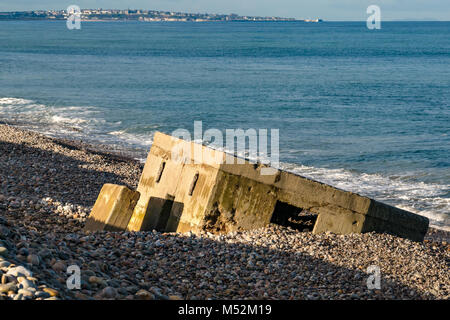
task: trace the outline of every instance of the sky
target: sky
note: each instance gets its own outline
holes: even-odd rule
[[[129,9],[147,9],[196,13],[200,12],[229,14],[234,13],[241,15],[289,17],[298,19],[319,18],[330,21],[365,21],[369,15],[365,12],[369,5],[377,5],[381,8],[381,20],[439,20],[450,21],[450,0],[95,0],[44,0],[40,1],[32,0],[0,0],[0,11],[18,11],[58,9],[65,9],[70,5],[77,5],[82,8]]]

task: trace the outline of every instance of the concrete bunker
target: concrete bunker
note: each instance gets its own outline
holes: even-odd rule
[[[240,163],[232,155],[192,142],[186,141],[157,132],[146,162],[136,191],[139,195],[130,218],[122,219],[129,221],[125,229],[122,222],[120,228],[133,231],[157,230],[167,232],[207,231],[214,233],[223,233],[246,230],[263,227],[272,222],[302,231],[311,230],[314,234],[328,231],[339,234],[370,232],[383,232],[417,241],[422,241],[427,231],[429,222],[427,218],[381,203],[370,198],[346,191],[288,172],[274,169],[274,175],[264,175],[260,173],[265,166],[247,161]],[[95,209],[89,218],[98,221]]]

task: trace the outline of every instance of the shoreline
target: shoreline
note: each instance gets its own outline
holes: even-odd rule
[[[145,163],[149,150],[143,151],[136,151],[137,149],[128,148],[124,146],[119,150],[115,145],[102,142],[98,140],[84,140],[65,135],[62,136],[49,134],[38,130],[28,129],[27,127],[23,127],[21,123],[10,121],[8,122],[0,120],[0,126],[9,126],[21,130],[34,133],[50,139],[56,144],[70,148],[75,148],[80,150],[84,150],[91,153],[110,157],[118,160],[121,159],[126,162],[126,161],[137,162],[143,166]],[[324,182],[317,178],[304,175],[288,169],[282,169],[299,175],[308,179],[316,181],[320,183],[326,183],[333,185],[331,182]],[[450,233],[450,226],[439,226],[430,224],[430,227],[435,230]],[[362,195],[370,197],[370,195],[362,194],[357,190],[342,189],[344,190],[353,192]],[[388,204],[403,209],[403,207],[391,203],[385,202]],[[421,215],[419,212],[411,211],[415,214]],[[407,208],[403,210],[410,211],[411,210]],[[424,215],[422,215],[430,219],[431,224],[431,219]],[[376,200],[378,198],[371,197]]]
[[[143,166],[139,161],[113,152],[101,150],[98,146],[76,140],[53,138],[34,132],[0,124],[0,279],[0,299],[179,299],[384,299],[450,299],[450,277],[447,263],[450,253],[450,232],[430,227],[423,244],[383,234],[356,234],[343,236],[331,234],[314,235],[310,232],[300,232],[272,225],[266,228],[220,236],[148,232],[129,232],[85,234],[82,229],[103,183],[116,183],[136,188]],[[72,291],[65,288],[66,266],[79,265],[82,271],[82,289]],[[366,290],[367,266],[378,264],[382,274],[382,290]],[[24,287],[12,270],[19,266],[33,273]]]

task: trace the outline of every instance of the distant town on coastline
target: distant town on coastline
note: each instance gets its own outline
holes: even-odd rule
[[[312,19],[302,19],[275,17],[241,16],[236,14],[227,14],[189,13],[148,10],[138,10],[98,9],[81,9],[80,17],[82,21],[172,21],[191,21],[195,22],[214,21],[292,21],[319,22],[323,20],[318,18]],[[0,12],[0,20],[66,20],[70,14],[65,10],[39,10],[37,11],[4,12]]]

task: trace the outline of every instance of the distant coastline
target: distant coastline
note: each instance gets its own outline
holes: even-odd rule
[[[81,9],[79,15],[82,21],[128,21],[157,22],[163,21],[188,22],[209,22],[238,21],[255,21],[259,22],[274,21],[292,21],[315,22],[322,22],[323,20],[319,18],[309,19],[301,19],[277,17],[242,16],[235,14],[220,14],[198,13],[190,13],[163,11],[147,10],[129,10],[107,9]],[[65,20],[71,15],[65,10],[39,10],[35,11],[0,12],[0,20]]]

